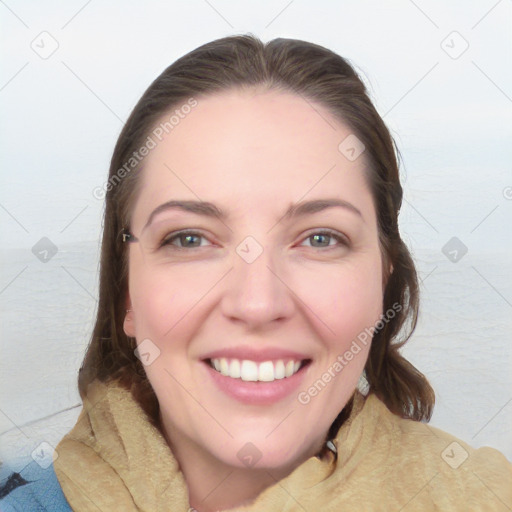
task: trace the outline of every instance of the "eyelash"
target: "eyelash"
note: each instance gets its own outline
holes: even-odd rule
[[[159,248],[167,246],[173,246],[172,242],[181,236],[190,235],[201,238],[208,239],[203,234],[197,231],[189,230],[184,230],[171,234],[170,236],[166,236],[160,243]],[[317,231],[313,232],[304,238],[303,241],[311,238],[316,235],[327,236],[333,238],[339,242],[341,246],[349,247],[349,243],[345,236],[342,235],[335,231],[327,229]],[[179,250],[197,249],[201,247],[184,247],[174,246],[174,249]],[[325,247],[311,247],[314,249],[332,249],[336,247],[329,245]]]

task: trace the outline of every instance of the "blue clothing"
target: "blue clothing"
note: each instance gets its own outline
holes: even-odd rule
[[[52,465],[45,469],[41,468],[36,462],[32,462],[19,473],[12,473],[6,481],[2,482],[0,489],[0,512],[73,512],[67,501],[62,491]]]

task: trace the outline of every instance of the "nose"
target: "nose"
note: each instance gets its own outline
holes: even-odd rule
[[[278,321],[282,322],[291,317],[295,308],[295,301],[294,294],[286,278],[286,274],[277,268],[269,251],[265,250],[250,264],[237,254],[235,254],[233,269],[227,277],[226,290],[222,300],[222,313],[231,320],[245,324],[247,329],[253,330]]]

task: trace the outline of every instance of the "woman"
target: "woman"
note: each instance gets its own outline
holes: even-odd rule
[[[403,195],[393,141],[349,63],[327,49],[302,41],[278,39],[266,44],[249,35],[214,40],[183,57],[162,73],[144,94],[125,125],[115,149],[107,183],[97,322],[78,380],[84,408],[73,430],[58,444],[55,465],[39,481],[16,488],[4,501],[47,499],[63,510],[183,511],[384,510],[504,510],[512,505],[512,466],[497,449],[475,448],[427,424],[434,405],[434,392],[425,377],[398,353],[414,330],[418,312],[418,283],[413,261],[399,234],[397,219]],[[50,498],[39,488],[52,489]]]

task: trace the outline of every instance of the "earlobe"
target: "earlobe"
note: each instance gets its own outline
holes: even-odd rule
[[[394,268],[392,264],[389,264],[388,270],[387,274],[383,276],[383,289],[384,291],[386,287],[393,272]]]
[[[130,309],[128,309],[124,318],[123,326],[123,330],[125,334],[131,338],[135,338],[135,323],[133,317],[133,311]]]
[[[393,265],[391,264],[390,263],[389,270],[386,281],[386,286],[393,273],[394,269]]]
[[[392,263],[390,263],[386,266],[388,267],[384,266],[383,270],[382,281],[382,288],[385,289],[388,283],[389,279],[393,273],[394,268]]]

